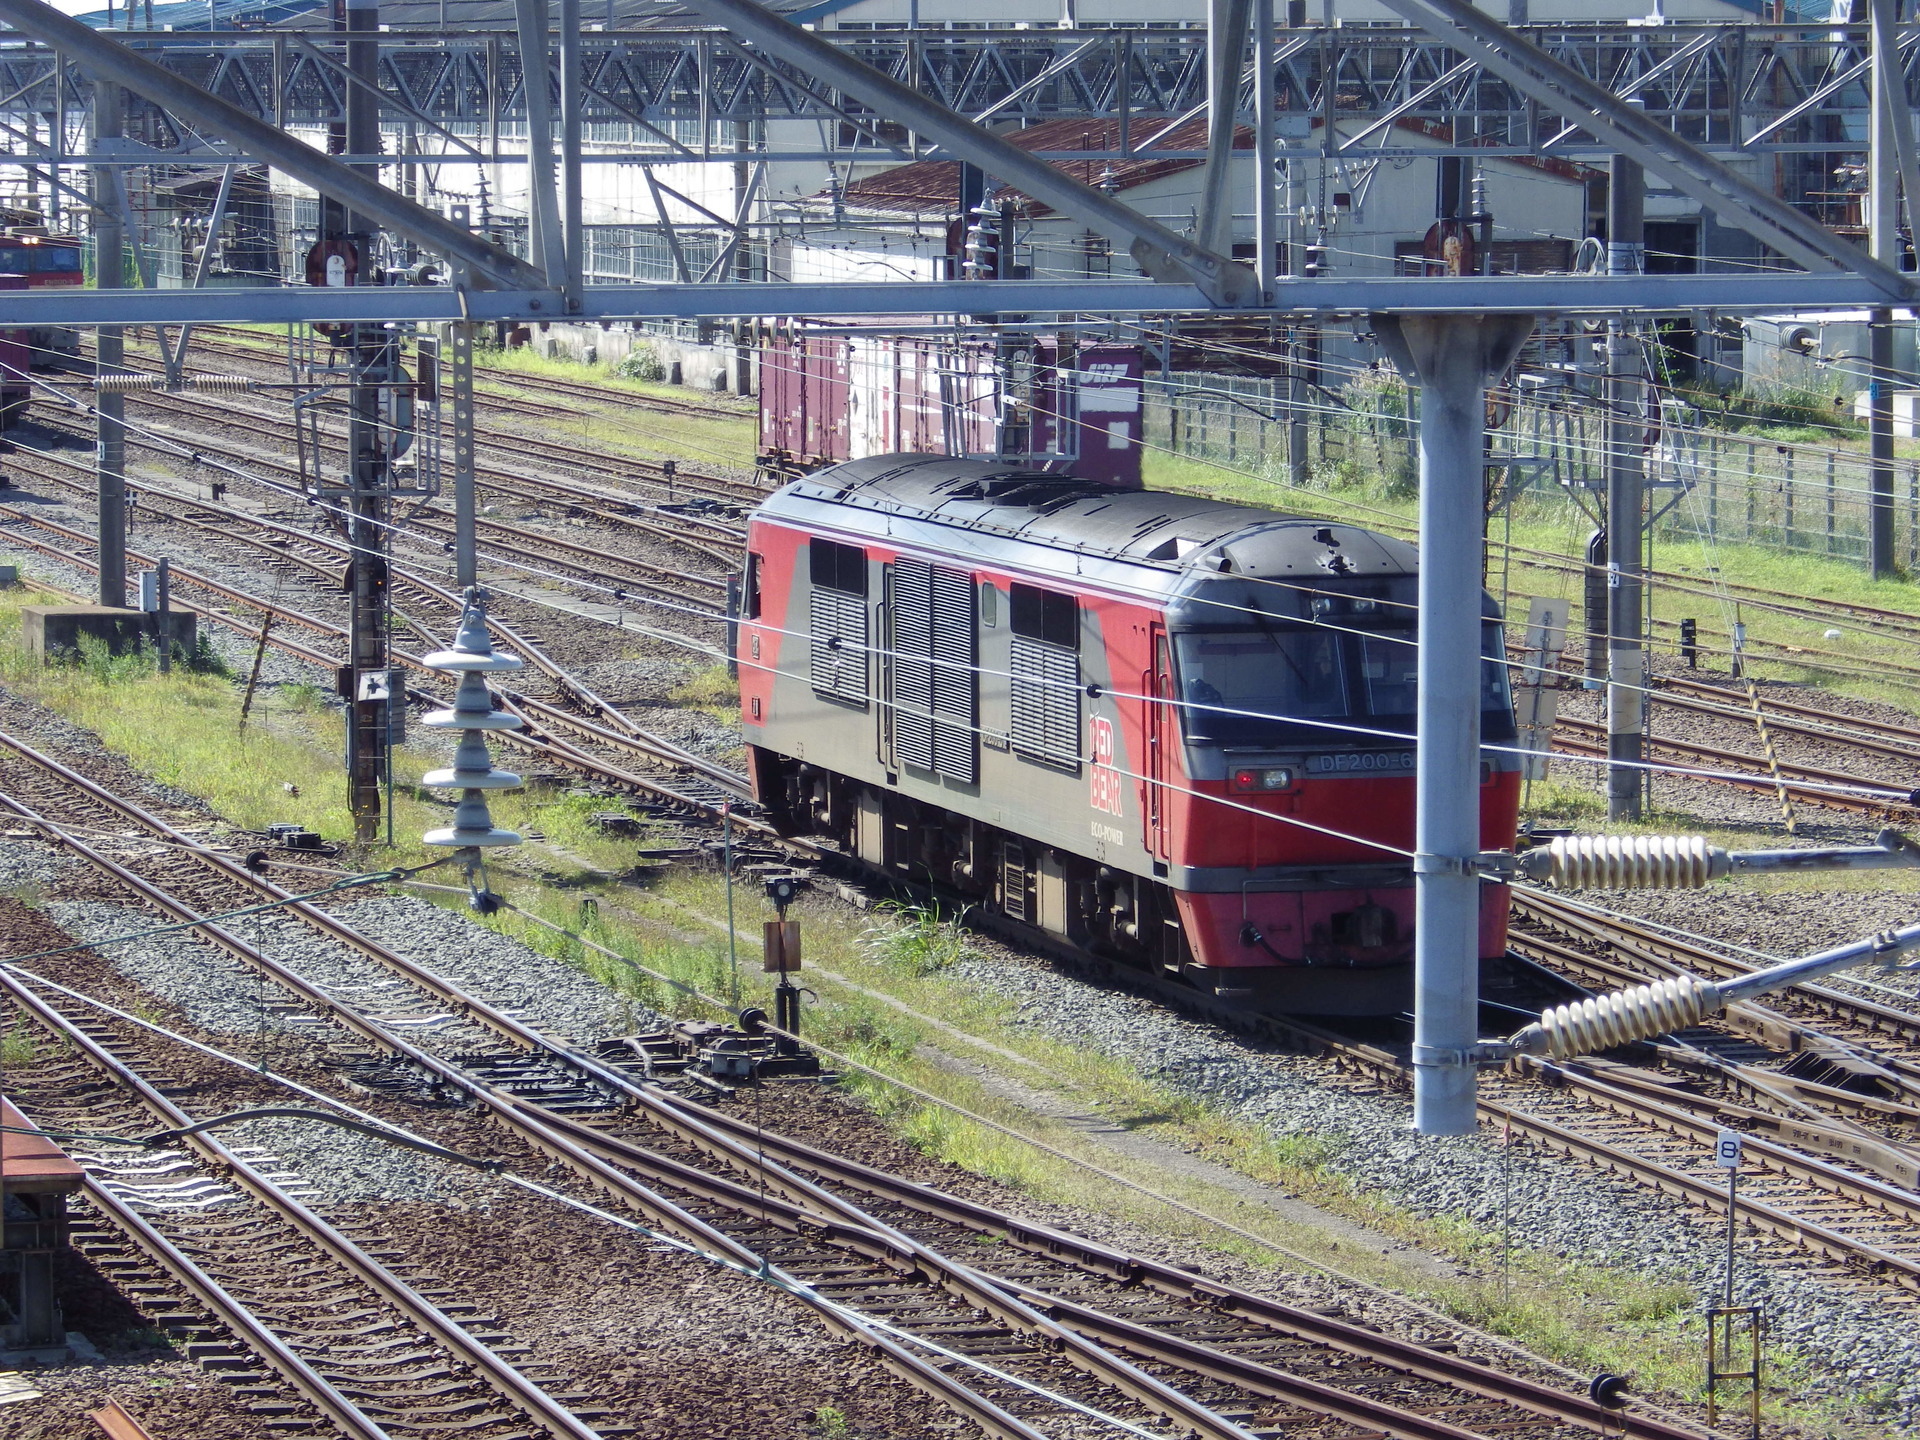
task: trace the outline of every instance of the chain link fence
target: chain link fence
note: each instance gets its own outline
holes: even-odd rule
[[[1670,400],[1633,430],[1632,442],[1645,462],[1655,536],[1679,540],[1706,538],[1869,564],[1872,465],[1863,448],[1781,443],[1704,426],[1692,406]],[[1150,447],[1299,483],[1346,486],[1368,480],[1409,494],[1417,476],[1417,397],[1389,372],[1364,371],[1344,378],[1336,390],[1289,379],[1186,373],[1148,382],[1144,438]],[[1544,399],[1521,395],[1490,405],[1489,462],[1491,488],[1506,504],[1523,496],[1540,505],[1575,504],[1575,493],[1603,488],[1607,454],[1606,413],[1597,401],[1579,397]],[[1920,572],[1920,458],[1904,456],[1893,461],[1895,554]]]

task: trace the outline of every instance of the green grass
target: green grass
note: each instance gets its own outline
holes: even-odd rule
[[[1920,673],[1904,675],[1885,664],[1920,665],[1912,644],[1843,615],[1809,618],[1778,614],[1751,604],[1726,604],[1713,595],[1682,592],[1654,583],[1646,590],[1656,646],[1671,651],[1674,622],[1691,617],[1700,622],[1703,666],[1724,675],[1729,667],[1724,636],[1737,617],[1748,627],[1750,672],[1758,678],[1816,685],[1920,714]],[[1284,468],[1264,472],[1149,451],[1144,465],[1148,485],[1376,527],[1410,537],[1416,519],[1417,499],[1391,483],[1349,470],[1321,472],[1305,492],[1287,485]],[[1748,544],[1723,543],[1714,547],[1661,535],[1653,546],[1653,568],[1695,578],[1696,587],[1710,589],[1714,573],[1729,582],[1751,585],[1820,602],[1878,607],[1920,615],[1920,593],[1907,577],[1876,580],[1854,562]],[[1510,523],[1496,520],[1490,530],[1489,585],[1514,617],[1523,620],[1530,596],[1558,599],[1569,607],[1577,645],[1583,624],[1582,588],[1576,575],[1537,568],[1514,556],[1503,595],[1502,543],[1582,562],[1591,523],[1556,496],[1546,502],[1528,495],[1514,505]],[[1842,630],[1840,639],[1825,639],[1829,627]],[[1792,647],[1798,654],[1781,654],[1774,647]]]
[[[821,999],[806,1012],[809,1035],[875,1069],[1206,1212],[1222,1215],[1276,1244],[1437,1305],[1580,1370],[1632,1371],[1643,1387],[1690,1395],[1698,1386],[1698,1334],[1669,1282],[1533,1252],[1516,1252],[1504,1273],[1491,1258],[1498,1238],[1460,1223],[1418,1219],[1341,1178],[1327,1141],[1311,1134],[1270,1135],[1144,1077],[1129,1065],[1018,1026],[1012,1002],[967,983],[951,967],[960,939],[944,917],[911,909],[867,917],[807,898],[795,912],[806,924],[809,966],[802,979]],[[250,828],[278,819],[294,819],[338,840],[348,833],[339,780],[340,719],[308,689],[269,690],[247,730],[237,728],[238,686],[222,675],[179,670],[164,678],[135,662],[40,667],[18,647],[18,606],[36,597],[21,591],[0,595],[0,680],[90,728],[144,772],[207,798],[230,820]],[[603,876],[630,863],[633,841],[608,838],[590,820],[606,799],[550,794],[503,795],[495,801],[498,822],[540,831],[544,839],[494,866],[496,883],[529,912],[579,931],[626,959],[608,958],[506,910],[487,922],[593,974],[621,996],[636,1029],[650,1012],[712,1016],[711,1009],[635,967],[644,966],[716,996],[731,997],[736,983],[725,938],[710,921],[726,912],[723,883],[709,872],[670,872],[653,891],[609,883]],[[1155,1230],[1270,1265],[1273,1253],[1121,1186],[1090,1182],[1087,1170],[868,1076],[846,1081],[921,1150],[1047,1201],[1092,1207]],[[1277,1185],[1407,1243],[1452,1256],[1475,1274],[1440,1284],[1392,1256],[1344,1249],[1316,1227],[1270,1216],[1209,1179],[1113,1152],[1061,1120],[1037,1114],[949,1056],[1009,1073],[1128,1127]],[[768,987],[750,939],[769,908],[754,889],[736,894],[740,935],[739,995],[745,1003],[766,1003]],[[447,814],[403,788],[398,805],[399,860],[422,853],[410,838]],[[722,690],[711,673],[689,682],[701,694]],[[401,766],[416,776],[425,758],[403,753]],[[1792,1357],[1774,1356],[1777,1374],[1794,1375]]]
[[[739,689],[737,680],[730,674],[727,664],[721,662],[701,669],[668,693],[668,700],[681,707],[699,710],[726,723],[736,720],[739,714]]]
[[[819,1043],[957,1105],[1347,1273],[1412,1295],[1584,1374],[1606,1370],[1633,1375],[1636,1391],[1699,1398],[1702,1382],[1697,1296],[1673,1280],[1518,1247],[1507,1253],[1497,1231],[1453,1219],[1416,1217],[1343,1178],[1332,1142],[1311,1133],[1273,1135],[1142,1076],[1134,1067],[1016,1025],[1015,1006],[940,966],[917,963],[928,931],[951,925],[910,908],[860,919],[839,906],[804,899],[793,913],[804,923],[809,963],[801,981],[820,996],[806,1011],[806,1031]],[[901,1135],[927,1154],[1018,1188],[1039,1200],[1085,1207],[1261,1264],[1293,1266],[1270,1251],[880,1080],[854,1073],[844,1081]],[[588,912],[547,892],[513,889],[516,903],[713,996],[730,995],[723,883],[711,874],[676,871],[647,893],[605,886]],[[1276,1218],[1203,1176],[1179,1173],[1107,1148],[1058,1118],[1034,1113],[949,1056],[995,1068],[1125,1127],[1254,1177],[1413,1247],[1451,1258],[1466,1273],[1440,1281],[1392,1255],[1345,1247],[1316,1227]],[[632,1001],[668,1013],[714,1018],[713,1010],[622,964],[596,955],[508,911],[487,922],[584,967]],[[1810,1369],[1804,1357],[1770,1350],[1770,1412],[1865,1436],[1873,1428],[1844,1405],[1798,1401]],[[742,1000],[766,1005],[768,984],[749,938],[772,913],[754,890],[737,891]],[[938,1022],[903,1013],[878,998],[889,997]]]
[[[0,591],[0,682],[99,735],[104,744],[151,778],[199,796],[236,828],[257,831],[274,822],[298,823],[335,842],[350,842],[354,830],[342,783],[343,717],[313,686],[262,687],[245,728],[239,722],[242,678],[177,665],[171,675],[161,676],[146,655],[109,658],[95,648],[78,663],[41,664],[26,652],[20,638],[20,608],[33,603],[62,603],[62,597],[16,587]],[[528,848],[524,862],[563,883],[633,865],[635,840],[609,837],[591,822],[591,814],[619,807],[605,798],[530,788],[496,796],[490,801],[497,824],[546,837]],[[411,863],[438,856],[417,842],[423,831],[449,823],[452,795],[418,788],[419,776],[444,761],[405,745],[395,750],[394,849],[380,846],[358,858],[374,864]],[[495,747],[502,769],[514,766],[511,747]]]

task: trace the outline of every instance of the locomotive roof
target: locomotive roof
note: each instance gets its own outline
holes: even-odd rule
[[[927,521],[1167,570],[1194,570],[1216,575],[1313,577],[1318,581],[1416,575],[1418,554],[1410,544],[1356,526],[1171,492],[1121,490],[1073,477],[1019,469],[993,461],[918,454],[895,454],[850,461],[822,469],[787,486],[763,507],[772,516],[782,512],[781,497],[828,502],[862,511]],[[867,528],[849,517],[849,528]]]

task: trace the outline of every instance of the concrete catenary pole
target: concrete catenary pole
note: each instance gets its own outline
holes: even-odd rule
[[[1900,168],[1893,126],[1912,126],[1902,61],[1897,49],[1896,24],[1900,0],[1870,0],[1872,98],[1869,133],[1868,241],[1872,257],[1900,269],[1902,247],[1898,227]],[[1895,386],[1893,311],[1878,306],[1869,313],[1869,419],[1870,487],[1869,548],[1872,573],[1879,578],[1896,573],[1893,390]]]
[[[1374,331],[1402,371],[1421,385],[1419,440],[1419,580],[1415,896],[1415,1127],[1423,1135],[1471,1134],[1476,1120],[1473,1048],[1478,1039],[1478,937],[1481,882],[1474,862],[1480,851],[1480,743],[1485,389],[1510,365],[1535,324],[1531,316],[1427,314],[1373,317]]]
[[[352,368],[349,396],[348,444],[351,521],[350,597],[352,690],[349,732],[349,800],[357,839],[365,844],[378,837],[390,747],[387,532],[388,482],[386,459],[392,443],[383,426],[381,382],[392,379],[394,341],[390,332],[376,325],[355,325],[349,339]],[[345,143],[349,157],[376,156],[382,149],[377,99],[379,7],[376,0],[347,0],[347,66],[367,84],[347,88]],[[370,282],[377,223],[373,217],[352,212],[345,224],[359,257],[359,283]],[[375,161],[355,167],[377,181],[380,165]]]
[[[1644,742],[1643,707],[1644,667],[1641,570],[1644,482],[1643,358],[1637,340],[1624,320],[1609,325],[1606,379],[1607,423],[1606,470],[1608,688],[1608,813],[1611,820],[1638,819],[1641,813]],[[1637,274],[1644,269],[1644,174],[1639,163],[1617,154],[1612,163],[1609,188],[1607,261],[1609,274]]]
[[[103,388],[96,391],[97,437],[96,462],[100,604],[123,608],[127,602],[124,395]],[[124,264],[124,227],[119,199],[120,173],[111,165],[97,165],[90,172],[95,280],[100,289],[121,288]],[[119,84],[96,79],[93,85],[92,148],[97,154],[112,148],[124,129],[125,93]],[[96,372],[99,377],[124,371],[124,332],[121,326],[100,326],[96,335]]]

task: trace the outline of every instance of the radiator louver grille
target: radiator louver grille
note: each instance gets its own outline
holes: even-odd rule
[[[977,702],[977,626],[974,591],[970,575],[902,557],[892,565],[890,598],[893,620],[892,690],[894,747],[899,762],[963,783],[978,782]]]
[[[1075,651],[1017,634],[1010,639],[1011,705],[1010,741],[1015,752],[1043,762],[1077,770],[1080,760],[1080,708],[1079,657]]]
[[[810,671],[812,688],[817,695],[838,699],[864,707],[868,701],[868,610],[863,596],[815,587],[810,593]],[[836,639],[841,643],[836,648],[829,643]]]

